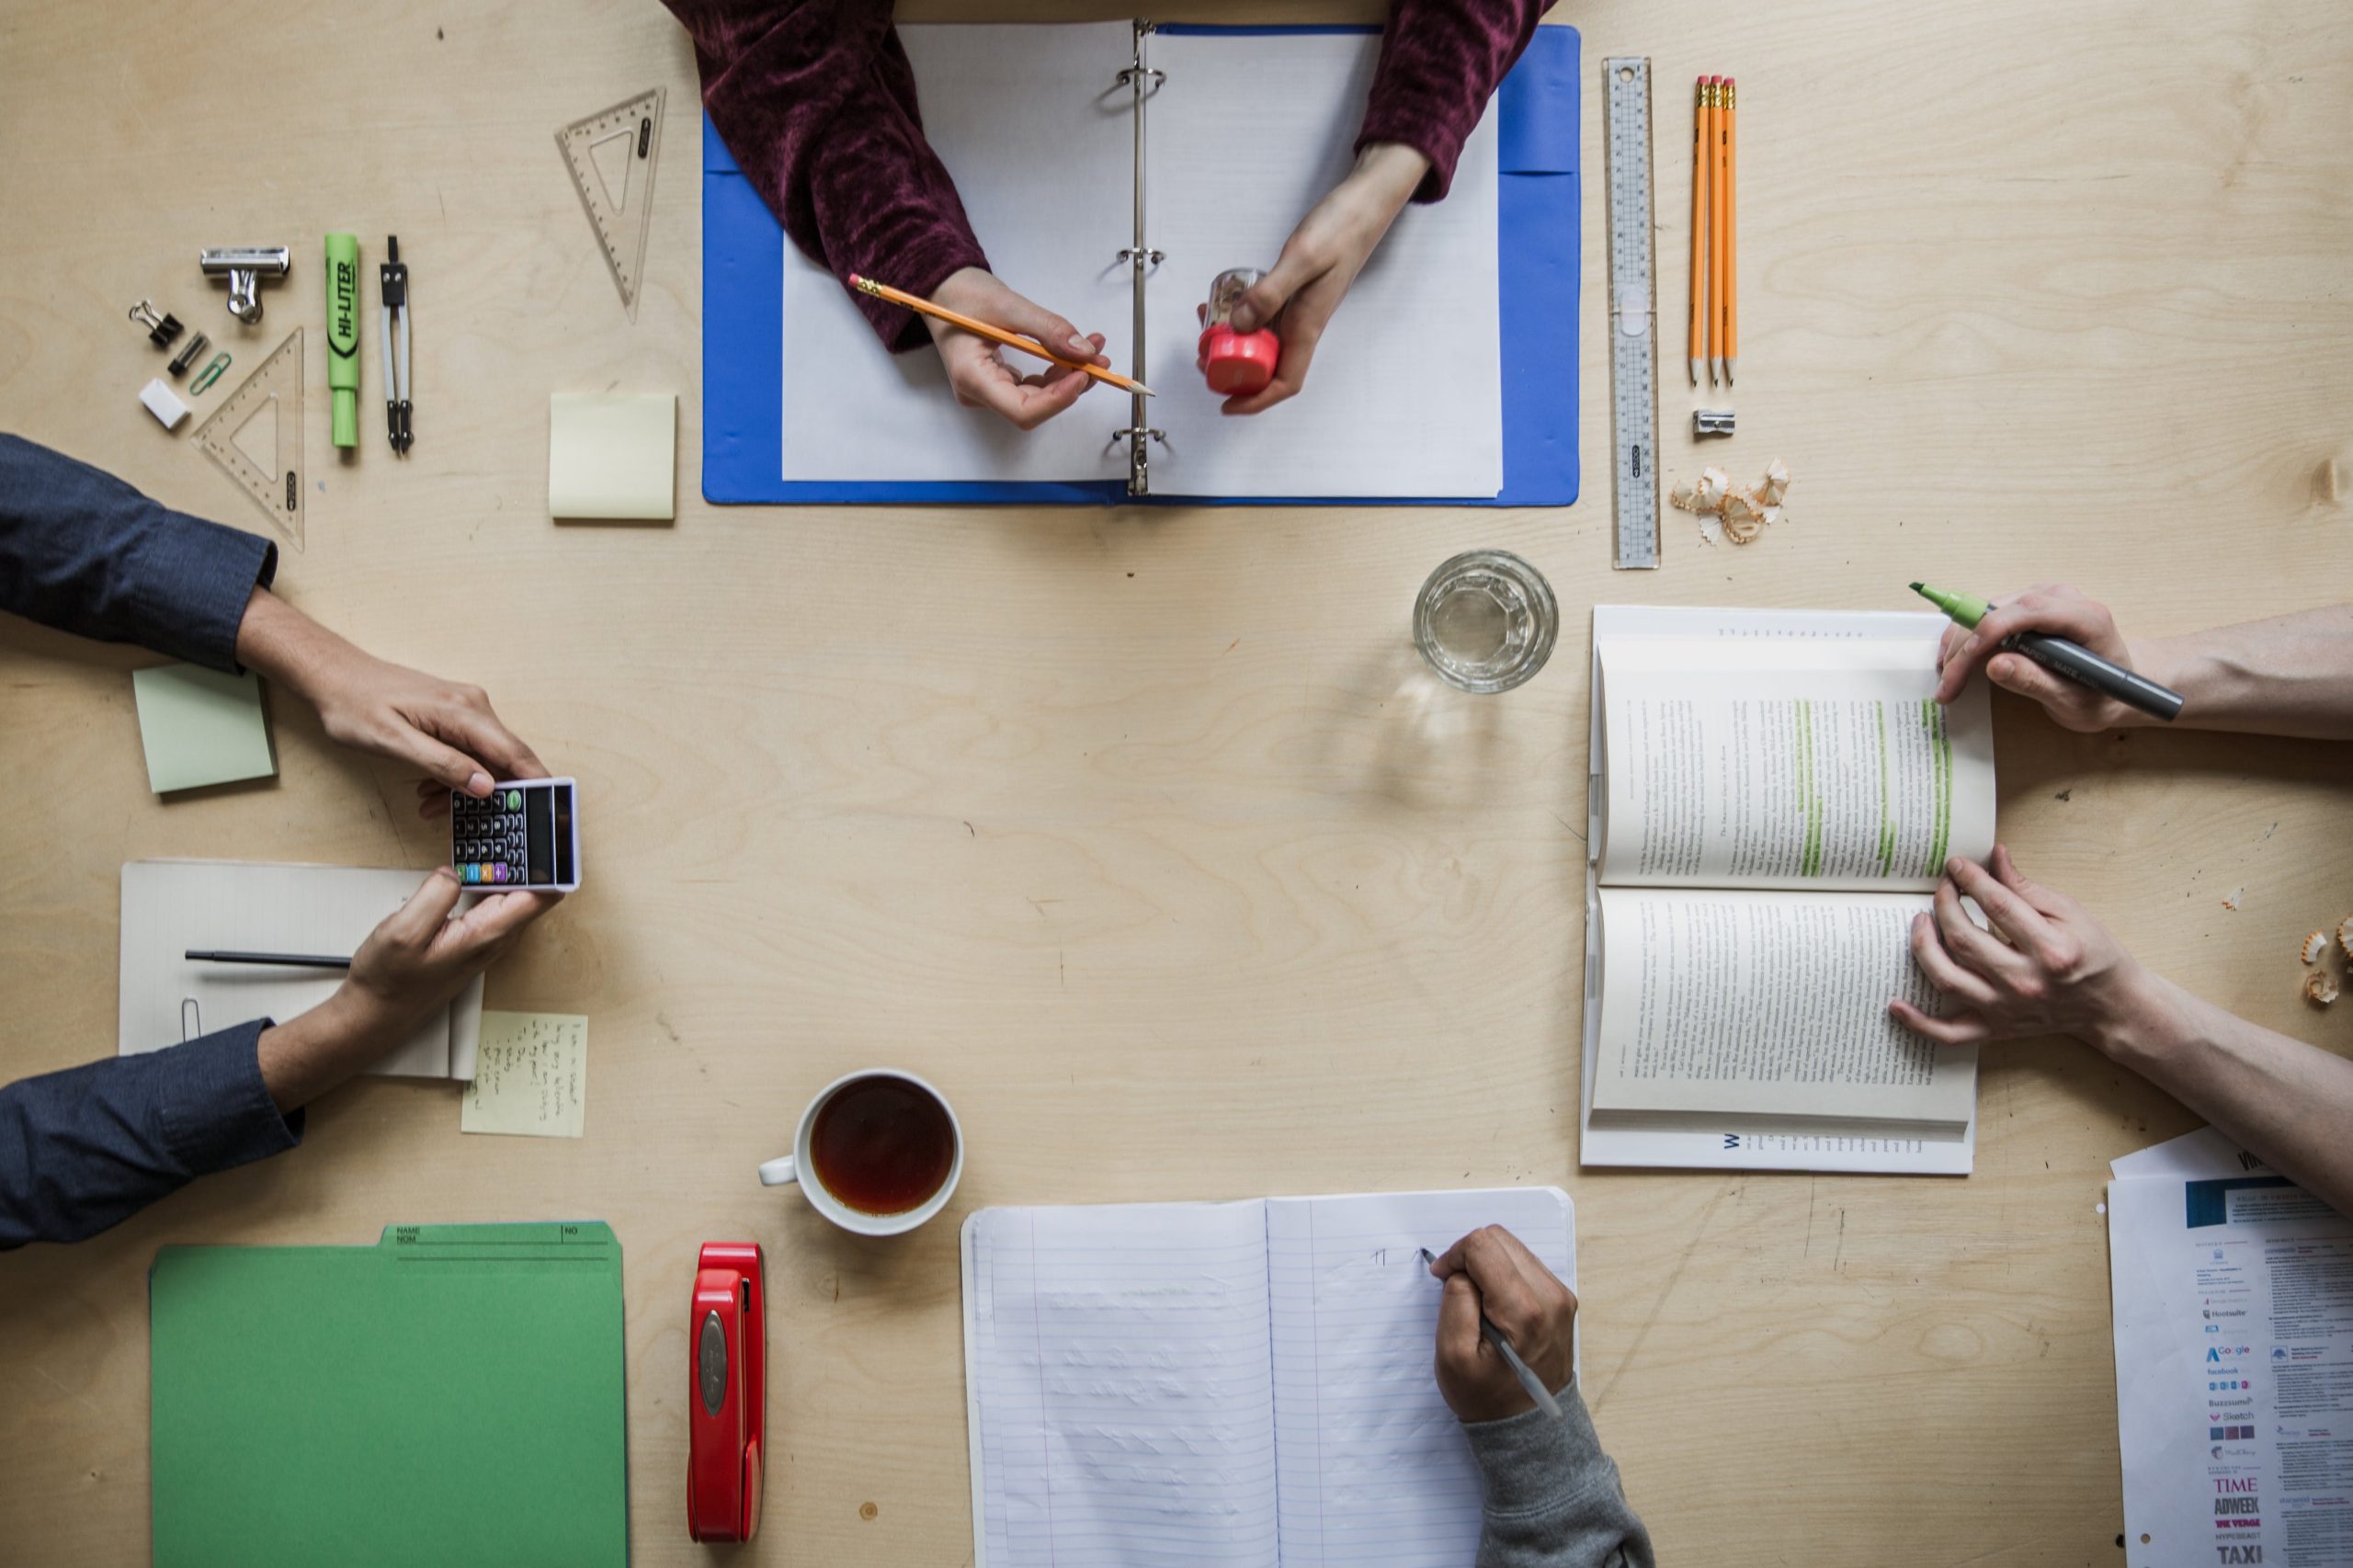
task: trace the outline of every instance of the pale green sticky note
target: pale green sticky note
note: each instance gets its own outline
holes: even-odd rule
[[[475,1074],[463,1096],[461,1132],[580,1138],[585,1132],[585,1088],[587,1017],[575,1015],[518,1013],[483,1010]]]
[[[263,711],[257,676],[250,672],[233,676],[183,663],[133,671],[134,692],[151,789],[159,793],[274,775],[275,764]]]
[[[549,423],[549,505],[551,517],[668,520],[675,517],[676,394],[556,394],[551,395]]]

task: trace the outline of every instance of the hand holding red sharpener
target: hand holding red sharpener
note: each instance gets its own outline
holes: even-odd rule
[[[1222,271],[1212,282],[1208,301],[1199,312],[1205,327],[1199,338],[1197,362],[1211,391],[1222,396],[1247,396],[1263,389],[1272,378],[1279,355],[1280,342],[1274,331],[1264,327],[1248,333],[1236,332],[1230,324],[1233,310],[1249,288],[1265,276],[1261,270],[1244,267]]]

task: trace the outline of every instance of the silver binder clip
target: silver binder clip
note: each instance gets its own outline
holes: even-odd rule
[[[290,271],[290,252],[286,246],[210,247],[201,251],[199,264],[207,277],[226,278],[229,287],[228,308],[233,318],[249,324],[259,322],[264,309],[256,290],[264,278],[282,278]]]

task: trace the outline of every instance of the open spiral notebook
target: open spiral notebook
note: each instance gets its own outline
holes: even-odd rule
[[[1435,1386],[1432,1367],[1440,1288],[1419,1260],[1483,1224],[1504,1224],[1574,1288],[1574,1212],[1566,1193],[1552,1187],[1196,1203],[983,1209],[963,1229],[965,1346],[976,1568],[1114,1562],[1136,1568],[1471,1565],[1481,1536],[1482,1485],[1465,1437]]]

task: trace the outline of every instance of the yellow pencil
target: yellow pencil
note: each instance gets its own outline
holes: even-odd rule
[[[1718,385],[1730,385],[1725,360],[1727,305],[1731,284],[1728,273],[1726,219],[1729,175],[1725,160],[1724,134],[1730,92],[1725,78],[1711,78],[1708,120],[1711,168],[1711,381]]]
[[[1084,373],[1123,391],[1146,396],[1157,395],[1141,382],[1093,364],[1073,361],[1051,351],[1035,339],[1015,334],[886,285],[854,274],[848,278],[853,289],[938,319],[1006,347],[1013,348]]]

